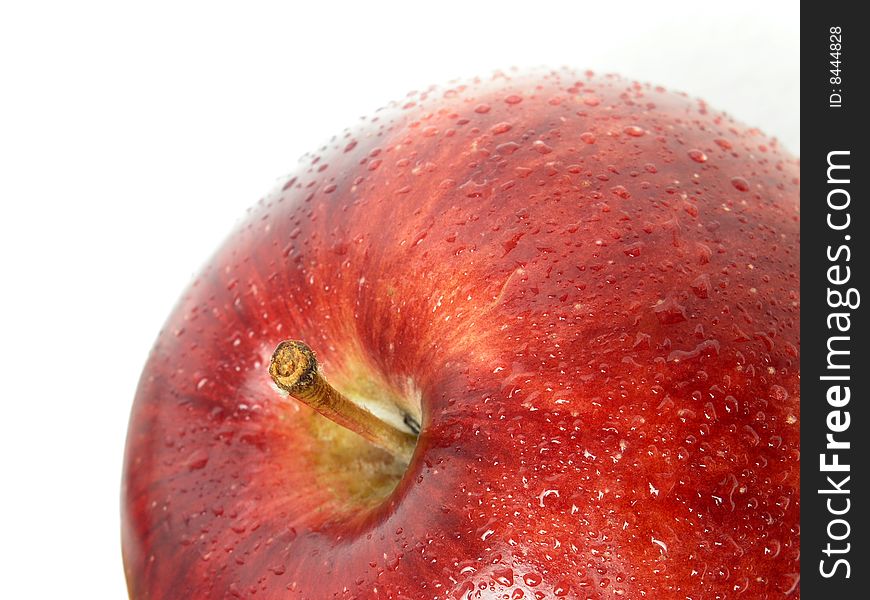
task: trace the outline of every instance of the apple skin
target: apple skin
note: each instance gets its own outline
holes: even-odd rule
[[[799,597],[799,162],[769,138],[692,98],[620,78],[567,70],[497,74],[409,95],[303,158],[295,174],[254,207],[185,293],[153,347],[138,389],[129,427],[122,495],[123,553],[131,598],[214,598],[756,598]],[[324,374],[338,390],[357,387],[370,396],[382,393],[409,412],[422,411],[422,433],[407,473],[382,452],[336,432],[311,410],[279,395],[266,373],[270,354],[283,339],[304,339],[317,353]]]

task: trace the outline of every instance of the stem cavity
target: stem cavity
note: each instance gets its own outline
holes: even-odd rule
[[[389,452],[399,459],[409,463],[416,444],[416,436],[412,434],[398,429],[351,401],[332,387],[320,373],[314,352],[302,341],[282,341],[272,355],[269,367],[269,374],[276,385],[297,400],[307,405],[328,419],[358,434],[373,444]]]

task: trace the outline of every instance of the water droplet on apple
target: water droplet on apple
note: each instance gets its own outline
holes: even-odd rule
[[[539,506],[544,509],[545,505],[545,499],[551,496],[554,498],[560,498],[559,491],[555,489],[547,489],[542,492],[539,496]]]
[[[191,471],[203,469],[207,464],[210,456],[204,450],[198,449],[191,453],[185,461],[187,468]]]
[[[558,597],[563,597],[568,595],[572,589],[572,585],[570,580],[564,579],[555,586],[553,590],[554,595]]]
[[[687,320],[685,307],[680,304],[674,296],[670,296],[654,306],[653,310],[660,323],[668,325],[676,324]]]
[[[732,186],[736,189],[743,192],[748,191],[750,188],[749,184],[745,178],[739,177],[733,177],[731,181]]]
[[[494,135],[499,135],[507,132],[512,129],[512,124],[505,122],[500,122],[492,126],[490,130]],[[512,154],[515,149],[519,147],[515,142],[508,142],[497,147],[497,150],[502,147],[502,154]],[[510,151],[505,151],[506,148],[511,148]]]
[[[698,149],[693,149],[688,152],[689,158],[695,162],[700,163],[705,163],[708,159],[707,155],[702,151]]]
[[[724,400],[724,404],[726,413],[734,415],[738,414],[739,404],[736,398],[731,395],[727,395]]]
[[[789,396],[788,391],[784,387],[777,384],[773,384],[770,389],[770,395],[772,400],[776,403],[780,404],[784,403],[788,400]]]
[[[501,585],[507,587],[512,586],[514,582],[514,574],[512,569],[508,567],[505,568],[497,569],[492,572],[492,579]]]
[[[691,289],[696,296],[701,299],[707,299],[709,296],[712,288],[708,274],[701,274],[691,283]]]
[[[617,185],[611,188],[612,194],[620,198],[624,199],[628,199],[631,197],[631,193],[622,185]]]
[[[536,140],[532,145],[537,152],[541,154],[549,154],[554,150],[544,142],[540,140]]]
[[[800,583],[800,573],[785,573],[777,576],[776,582],[776,586],[783,596],[789,596],[797,590]]]
[[[753,447],[757,446],[760,442],[760,437],[756,430],[752,426],[747,424],[743,426],[742,431],[744,440]]]
[[[771,538],[765,543],[763,551],[765,557],[770,558],[776,558],[780,554],[781,550],[781,543],[778,539]]]

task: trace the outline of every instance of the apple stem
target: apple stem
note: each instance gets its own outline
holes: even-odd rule
[[[293,397],[332,421],[358,434],[373,444],[385,450],[406,463],[410,462],[416,443],[416,436],[396,428],[350,400],[332,387],[320,373],[314,352],[305,343],[298,341],[282,341],[272,355],[269,367],[269,373],[274,383]]]

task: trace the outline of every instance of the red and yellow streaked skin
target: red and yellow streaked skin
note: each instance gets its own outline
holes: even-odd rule
[[[561,70],[496,76],[409,94],[302,160],[294,176],[251,211],[186,292],[162,331],[142,375],[130,422],[123,487],[123,550],[132,598],[655,598],[797,598],[799,591],[799,163],[772,140],[689,97],[616,77]],[[276,391],[267,373],[270,354],[283,339],[303,339],[316,351],[326,378],[340,391],[391,403],[423,420],[416,454],[408,468]]]

